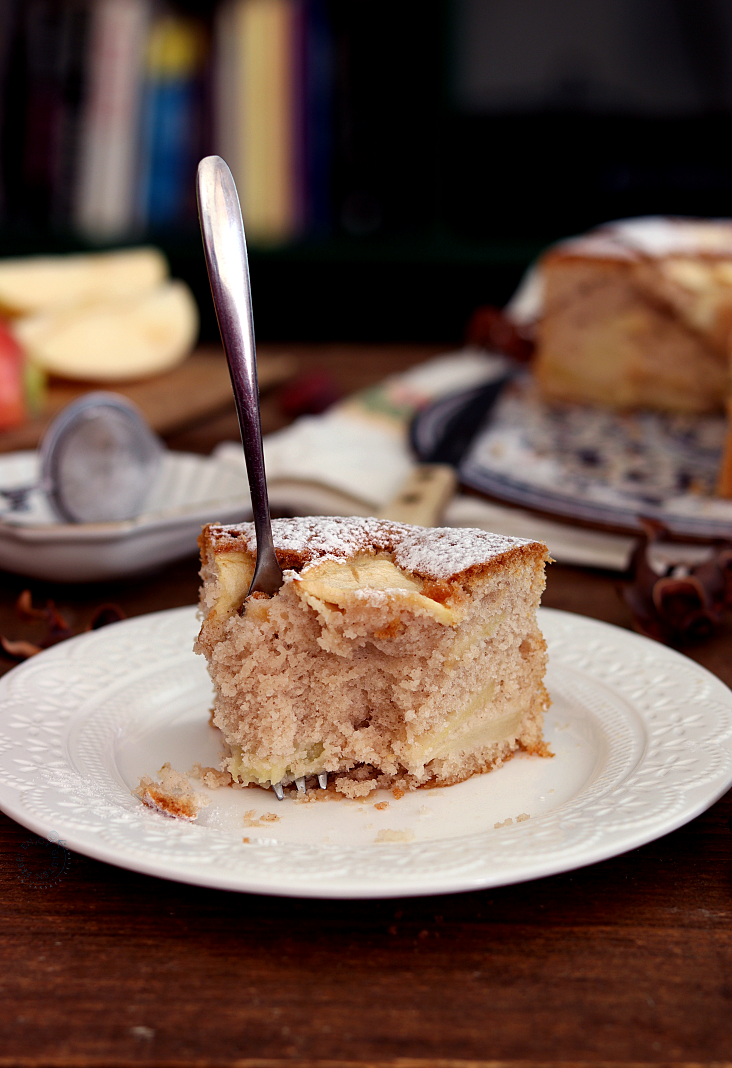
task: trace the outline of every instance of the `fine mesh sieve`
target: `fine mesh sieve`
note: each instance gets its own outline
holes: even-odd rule
[[[98,523],[131,519],[140,514],[162,460],[164,445],[148,426],[139,410],[124,397],[113,393],[97,392],[88,394],[66,407],[48,428],[39,448],[40,480],[38,484],[0,489],[0,495],[8,502],[11,513],[27,509],[30,493],[39,489],[44,492],[52,508],[62,520],[72,523]]]

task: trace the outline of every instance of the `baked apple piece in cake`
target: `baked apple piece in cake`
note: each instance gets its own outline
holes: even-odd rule
[[[535,616],[543,588],[546,545],[469,529],[427,529],[372,519],[304,518],[273,521],[274,544],[286,580],[276,595],[248,594],[257,550],[253,525],[206,526],[201,537],[203,622],[195,649],[206,656],[215,691],[213,721],[227,745],[223,766],[240,783],[273,786],[327,773],[339,792],[355,798],[379,786],[408,788],[455,783],[498,766],[519,748],[543,754],[542,720],[549,699],[543,684],[547,650]]]

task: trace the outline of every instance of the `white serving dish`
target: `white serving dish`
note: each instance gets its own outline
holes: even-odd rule
[[[82,582],[115,579],[151,570],[195,552],[202,524],[210,521],[235,522],[250,518],[250,500],[244,467],[193,454],[167,452],[140,516],[130,520],[89,524],[70,524],[58,521],[41,490],[31,493],[27,511],[5,511],[0,514],[0,568],[26,576],[60,582]],[[36,482],[38,474],[38,455],[33,451],[0,455],[0,486],[4,489]]]
[[[258,788],[203,790],[212,802],[192,825],[149,810],[132,794],[142,775],[154,775],[164,762],[185,773],[195,762],[214,766],[221,758],[220,735],[210,724],[211,685],[204,660],[191,649],[201,622],[192,606],[129,619],[61,643],[9,671],[0,681],[0,809],[55,847],[57,870],[71,850],[132,871],[206,887],[253,893],[326,898],[381,898],[449,893],[503,886],[581,868],[637,848],[683,826],[718,800],[732,784],[732,692],[715,676],[672,649],[606,623],[560,611],[540,608],[539,621],[549,648],[548,686],[552,704],[545,718],[545,737],[554,756],[550,759],[520,753],[498,769],[447,788],[416,790],[398,798],[381,790],[368,799],[302,804]],[[388,830],[401,837],[385,840],[378,832]]]

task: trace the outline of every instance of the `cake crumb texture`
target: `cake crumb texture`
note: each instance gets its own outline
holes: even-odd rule
[[[247,595],[255,560],[254,525],[206,526],[200,541],[202,553],[201,629],[195,649],[206,656],[215,689],[214,718],[228,749],[222,768],[238,783],[287,784],[302,776],[317,795],[315,775],[328,771],[331,789],[354,800],[390,788],[395,796],[424,785],[447,785],[499,766],[519,749],[543,754],[542,720],[549,699],[543,684],[547,647],[535,621],[548,552],[542,543],[498,536],[477,530],[425,529],[375,520],[311,518],[273,521],[273,536],[286,581],[275,596]]]
[[[230,773],[210,766],[203,766],[197,761],[188,772],[188,776],[202,781],[204,785],[211,789],[217,789],[223,787],[231,786],[233,781]]]

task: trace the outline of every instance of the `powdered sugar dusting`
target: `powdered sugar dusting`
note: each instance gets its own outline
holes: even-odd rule
[[[732,224],[723,220],[705,220],[659,216],[620,220],[559,244],[558,249],[569,254],[601,258],[636,259],[640,257],[659,258],[670,256],[704,256],[714,259],[732,259]]]
[[[659,217],[645,217],[621,221],[610,228],[621,240],[645,255],[652,257],[660,257],[677,254],[732,257],[732,224],[722,221]]]
[[[441,579],[445,579],[486,563],[517,546],[531,544],[526,540],[497,535],[473,528],[435,528],[426,531],[422,528],[406,527],[402,541],[395,549],[395,562],[403,569],[411,573]]]
[[[618,237],[610,230],[598,230],[562,241],[548,250],[550,255],[557,250],[563,254],[585,258],[590,258],[623,260],[633,262],[639,259],[638,252],[620,241]]]
[[[425,578],[446,579],[483,565],[518,547],[542,544],[524,539],[494,534],[475,528],[422,528],[370,518],[352,517],[300,517],[300,518],[272,520],[274,544],[283,565],[298,570],[307,563],[327,559],[344,559],[366,552],[385,552],[393,554],[395,564],[402,569]],[[205,529],[215,551],[243,551],[256,552],[256,536],[252,522],[228,526],[212,524]]]

